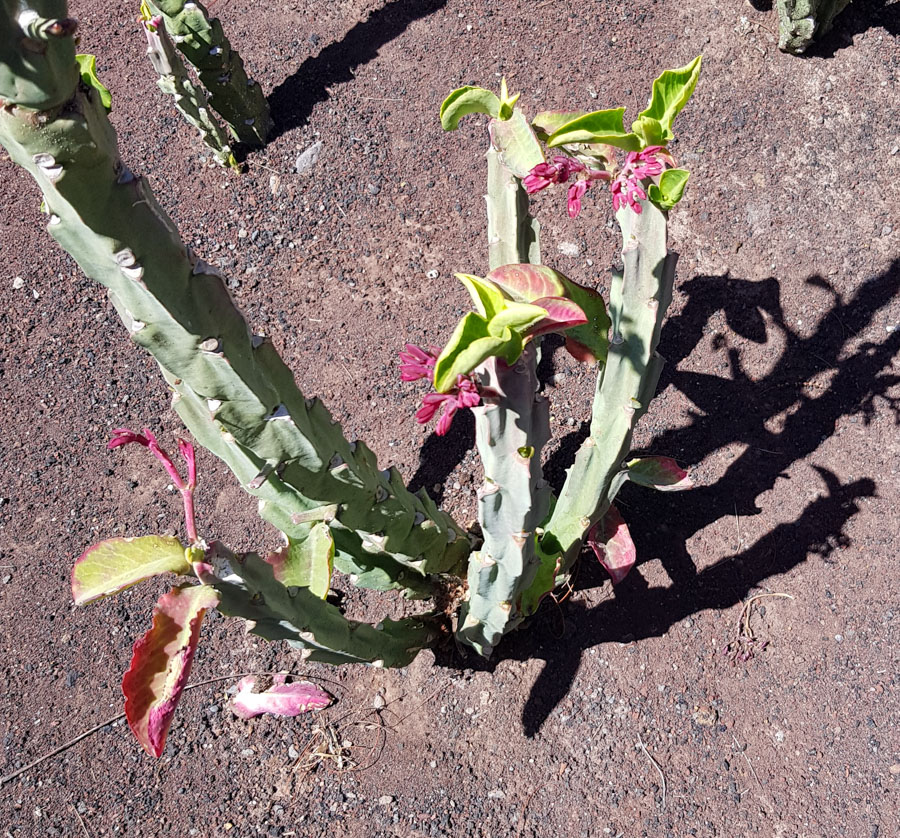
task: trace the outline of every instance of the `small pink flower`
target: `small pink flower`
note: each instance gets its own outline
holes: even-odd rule
[[[538,163],[523,180],[523,184],[528,194],[533,194],[555,183],[566,183],[573,174],[585,170],[585,165],[579,161],[567,156],[556,155],[551,163]]]
[[[439,351],[436,347],[423,348],[413,344],[407,343],[404,351],[399,352],[401,361],[400,369],[402,381],[414,381],[423,378],[432,378]]]
[[[579,179],[569,188],[568,193],[567,207],[569,216],[573,218],[577,217],[582,208],[581,199],[587,190],[589,185],[589,180]]]
[[[424,397],[422,406],[417,412],[415,418],[418,423],[423,424],[431,420],[440,408],[444,409],[436,427],[436,433],[441,436],[446,434],[452,422],[453,417],[458,409],[475,407],[481,402],[476,382],[469,376],[458,375],[456,387],[450,393],[429,393]]]
[[[662,146],[649,146],[641,151],[628,153],[622,169],[610,185],[614,211],[627,203],[635,213],[639,214],[643,211],[639,201],[646,200],[647,195],[641,185],[642,180],[660,175],[667,166],[674,166],[674,161],[669,152]]]

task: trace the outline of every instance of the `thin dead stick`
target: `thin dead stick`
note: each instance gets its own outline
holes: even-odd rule
[[[743,607],[740,617],[741,633],[750,640],[754,640],[755,637],[750,626],[750,621],[753,604],[760,599],[771,597],[786,598],[792,600],[795,598],[791,595],[786,593],[776,592],[757,594],[747,600]]]
[[[754,779],[762,790],[762,785],[758,777],[752,764],[746,754],[745,750],[745,746],[741,746],[733,733],[732,734],[733,742],[745,761]]]
[[[70,804],[70,805],[80,824],[86,838],[90,838],[90,834],[87,829],[85,824],[80,814],[77,809],[74,805]]]
[[[517,838],[521,838],[522,832],[525,825],[527,814],[527,810],[532,800],[541,786],[538,785],[533,788],[525,802],[520,817],[517,829]]]
[[[9,775],[0,778],[0,787],[24,774],[42,763],[67,750],[102,729],[124,718],[126,713],[120,713],[80,734],[62,745],[45,754]],[[188,685],[183,689],[186,691],[213,683],[249,676],[262,676],[278,674],[270,672],[247,672],[216,677]],[[292,676],[310,678],[334,685],[341,686],[338,682],[306,674],[286,673]]]
[[[658,773],[662,784],[662,797],[660,810],[664,810],[666,805],[667,785],[666,779],[661,767],[655,758],[650,753],[643,742],[639,733],[638,734],[638,741],[639,745]]]

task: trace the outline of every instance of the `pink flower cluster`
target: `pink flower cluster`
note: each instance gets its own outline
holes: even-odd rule
[[[523,180],[523,184],[528,194],[533,194],[555,183],[567,183],[576,173],[584,173],[584,177],[576,180],[568,189],[568,213],[571,218],[577,217],[582,208],[581,200],[593,180],[609,180],[611,176],[608,172],[589,168],[581,162],[573,158],[557,154],[550,163],[541,163],[535,166]]]
[[[635,213],[639,214],[643,211],[639,201],[647,199],[647,195],[641,185],[641,180],[661,174],[667,165],[672,165],[672,157],[663,146],[649,146],[640,152],[628,152],[624,166],[610,185],[614,210],[618,211],[619,208],[627,203]]]
[[[624,165],[615,178],[607,171],[588,168],[584,163],[572,157],[557,155],[551,161],[537,164],[522,181],[528,194],[533,194],[555,183],[566,183],[578,173],[583,173],[583,177],[576,179],[569,188],[567,205],[569,217],[576,218],[582,207],[581,200],[592,182],[596,180],[611,181],[610,188],[615,211],[626,204],[635,212],[639,214],[643,211],[639,201],[648,198],[641,184],[641,180],[659,175],[668,166],[675,166],[671,156],[664,146],[649,146],[641,151],[628,153]]]
[[[471,376],[458,375],[456,385],[449,393],[429,393],[424,397],[422,406],[416,413],[416,421],[421,424],[428,423],[441,408],[442,413],[434,432],[441,436],[446,434],[458,409],[476,407],[480,402],[480,395],[477,384]],[[404,351],[400,352],[401,363],[400,368],[402,381],[412,381],[424,378],[432,379],[439,350],[433,346],[427,349],[411,344],[407,344]]]

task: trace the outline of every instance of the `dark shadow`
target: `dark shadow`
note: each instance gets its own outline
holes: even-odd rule
[[[459,410],[455,415],[448,433],[443,437],[431,432],[420,451],[419,465],[408,486],[409,490],[414,492],[422,487],[439,506],[443,499],[443,487],[446,480],[473,447],[475,430],[474,417],[470,410]]]
[[[815,40],[809,48],[801,57],[811,57],[828,58],[833,57],[839,50],[852,45],[855,36],[875,27],[884,27],[889,35],[895,37],[900,33],[900,4],[891,0],[853,0],[835,19],[831,30]]]
[[[792,522],[779,525],[752,544],[698,573],[686,545],[694,535],[720,519],[758,515],[757,497],[772,489],[794,463],[810,459],[841,418],[858,415],[869,423],[879,401],[888,405],[900,425],[900,398],[889,393],[900,381],[889,367],[900,351],[900,330],[889,332],[881,342],[860,342],[858,336],[900,292],[900,259],[888,271],[863,283],[849,300],[842,297],[822,277],[811,277],[806,284],[832,297],[826,314],[807,337],[784,321],[778,280],[750,281],[714,276],[695,277],[679,288],[690,296],[681,313],[666,322],[659,349],[668,359],[659,390],[671,384],[697,405],[689,426],[661,432],[647,448],[654,453],[669,454],[686,463],[698,463],[716,451],[739,444],[745,447],[715,484],[670,496],[627,486],[620,503],[642,561],[660,559],[673,584],[651,589],[635,571],[615,589],[614,597],[592,608],[575,598],[558,607],[550,601],[532,621],[528,631],[511,634],[488,663],[468,653],[464,666],[491,670],[499,660],[539,658],[547,661],[522,714],[526,733],[533,736],[569,690],[585,651],[603,641],[627,642],[663,634],[677,622],[701,610],[732,608],[769,576],[783,573],[817,555],[827,563],[833,551],[847,544],[846,524],[859,510],[858,499],[876,494],[875,480],[867,477],[843,485],[827,467],[810,462],[822,481],[824,492]],[[722,312],[731,330],[750,342],[765,344],[777,336],[782,348],[768,375],[756,380],[744,369],[738,348],[729,348],[723,373],[679,371],[678,363],[690,354],[717,313]],[[584,591],[606,583],[597,562],[583,561],[574,588]],[[445,650],[439,660],[449,666],[461,665],[457,650]],[[570,435],[564,444],[579,443],[584,429]]]
[[[316,104],[327,100],[329,88],[339,83],[352,81],[355,68],[374,59],[385,44],[402,34],[411,22],[426,16],[443,7],[447,0],[392,0],[369,16],[367,20],[357,23],[340,41],[327,45],[317,56],[306,59],[296,71],[272,91],[269,100],[274,125],[269,141],[273,140],[290,130],[304,124]]]

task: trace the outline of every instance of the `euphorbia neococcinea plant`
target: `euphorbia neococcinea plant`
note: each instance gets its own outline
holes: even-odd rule
[[[534,610],[545,595],[564,580],[586,539],[617,583],[634,564],[635,552],[625,523],[611,502],[625,479],[668,490],[688,487],[688,475],[667,458],[627,459],[633,427],[653,396],[663,361],[656,351],[661,324],[671,297],[675,257],[666,250],[666,214],[681,198],[689,173],[677,167],[667,145],[673,138],[672,121],[690,98],[699,76],[700,58],[683,68],[664,72],[654,83],[649,105],[627,131],[623,122],[624,107],[588,113],[546,111],[529,123],[502,81],[500,97],[482,88],[466,87],[452,92],[441,108],[442,125],[452,131],[465,114],[488,114],[491,149],[487,158],[503,175],[489,178],[488,207],[503,216],[503,223],[490,224],[491,272],[485,280],[461,275],[477,309],[462,319],[445,349],[421,371],[430,372],[437,394],[447,393],[466,375],[483,402],[475,408],[478,448],[485,466],[485,482],[479,493],[479,513],[485,541],[470,561],[467,598],[460,615],[458,637],[484,654]],[[528,218],[527,203],[509,198],[512,192],[533,194],[556,184],[568,184],[567,214],[577,218],[589,187],[608,184],[623,237],[624,273],[614,275],[609,303],[609,319],[600,297],[540,263],[535,223]],[[573,355],[599,363],[591,429],[554,504],[541,473],[540,450],[549,435],[546,400],[535,393],[538,334],[549,331],[564,332]],[[568,307],[563,317],[550,314],[560,304]],[[548,162],[540,141],[555,152]]]

